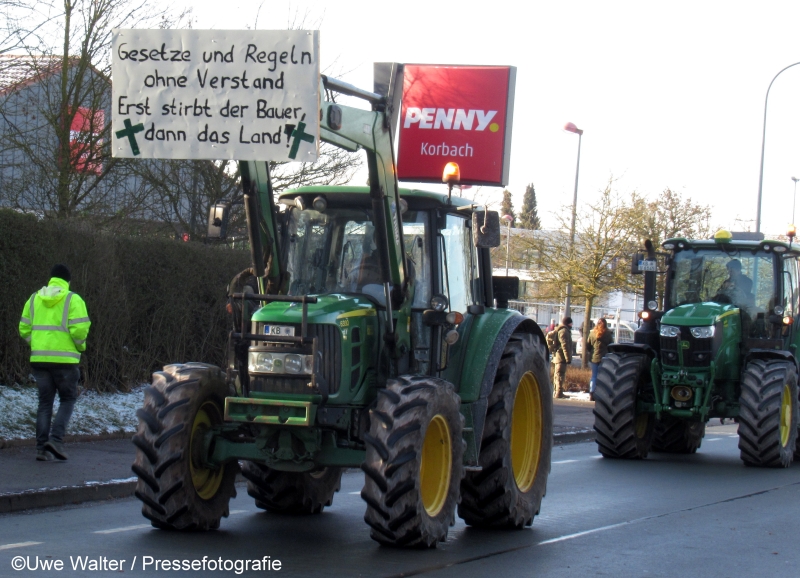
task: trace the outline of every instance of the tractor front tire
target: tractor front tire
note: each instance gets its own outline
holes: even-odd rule
[[[637,412],[637,402],[652,388],[648,356],[641,354],[624,354],[610,353],[603,358],[599,369],[595,391],[595,406],[594,410],[596,438],[599,452],[606,458],[635,459],[642,459],[646,457],[652,445],[655,420],[655,414]]]
[[[654,434],[651,451],[656,452],[683,454],[694,454],[701,445],[705,432],[706,426],[704,422],[684,420],[665,414],[654,426]]]
[[[405,376],[388,380],[386,388],[378,390],[377,406],[370,411],[370,431],[365,436],[367,448],[365,461],[362,466],[366,478],[361,495],[367,504],[364,520],[369,525],[371,538],[384,545],[406,547],[435,547],[438,542],[445,541],[449,527],[454,524],[460,484],[463,474],[463,417],[460,413],[460,399],[449,382],[437,378]]]
[[[207,431],[222,422],[225,396],[229,393],[222,370],[214,366],[198,363],[165,366],[162,372],[153,373],[152,383],[145,391],[144,406],[137,411],[139,422],[137,433],[132,440],[137,449],[132,471],[139,477],[134,495],[143,502],[142,513],[155,527],[170,530],[209,530],[219,528],[220,518],[229,516],[229,500],[236,495],[234,483],[238,467],[236,462],[230,462],[214,469],[205,467],[192,452],[193,445],[197,449]]]
[[[331,506],[335,492],[339,491],[341,484],[342,468],[331,467],[312,472],[286,472],[273,469],[267,466],[248,461],[243,463],[242,474],[248,480],[247,493],[254,498],[256,506],[271,513],[292,515],[320,514],[326,506]]]
[[[544,346],[534,335],[512,335],[503,351],[489,396],[487,413],[481,441],[479,459],[480,471],[467,473],[461,487],[462,497],[458,512],[467,524],[478,527],[521,528],[532,524],[534,516],[538,514],[546,488],[551,463],[553,415],[552,394]]]
[[[741,459],[746,465],[762,467],[788,467],[794,458],[798,431],[798,386],[796,369],[792,363],[774,360],[761,360],[757,359],[748,363],[742,375],[738,423],[739,445]]]

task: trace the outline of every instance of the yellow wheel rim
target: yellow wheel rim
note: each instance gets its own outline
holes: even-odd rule
[[[641,413],[636,418],[635,427],[636,435],[638,439],[643,439],[646,435],[650,417],[648,413]]]
[[[434,517],[440,512],[445,504],[450,484],[452,465],[452,457],[451,436],[447,422],[442,415],[438,414],[431,420],[428,426],[423,444],[420,466],[420,491],[423,505],[428,515]]]
[[[221,422],[219,410],[213,402],[207,401],[201,406],[196,415],[192,427],[190,444],[189,463],[192,482],[197,493],[203,500],[209,500],[215,496],[221,484],[225,468],[211,469],[196,466],[193,459],[195,442],[200,445],[202,435],[215,424]]]
[[[521,379],[515,396],[511,424],[510,449],[513,474],[517,485],[520,491],[527,492],[533,486],[539,466],[542,444],[543,412],[542,401],[538,384],[532,373],[528,372]]]
[[[788,443],[791,431],[792,421],[792,399],[790,389],[788,385],[784,385],[781,399],[780,418],[780,424],[779,429],[781,446],[786,447]]]

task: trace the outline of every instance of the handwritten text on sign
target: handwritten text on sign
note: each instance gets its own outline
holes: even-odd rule
[[[318,155],[319,129],[319,35],[313,31],[116,30],[113,37],[112,142],[113,156],[129,158],[266,160],[277,161],[315,161]]]

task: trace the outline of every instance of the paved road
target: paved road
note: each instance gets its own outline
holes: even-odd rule
[[[204,557],[227,560],[262,559],[281,560],[281,574],[296,576],[491,576],[673,576],[700,575],[704,577],[797,576],[800,558],[796,544],[800,513],[800,464],[785,470],[763,470],[744,467],[739,460],[734,426],[711,427],[699,453],[693,456],[656,455],[640,463],[599,459],[594,443],[577,443],[555,447],[548,494],[533,527],[522,531],[492,532],[472,530],[458,520],[447,542],[436,550],[411,552],[382,548],[373,543],[362,520],[364,506],[358,494],[363,481],[358,473],[347,473],[333,506],[317,517],[294,518],[274,516],[258,511],[242,488],[231,506],[232,512],[219,531],[202,534],[180,534],[153,530],[139,514],[139,502],[130,499],[0,516],[0,576],[118,575],[118,572],[72,572],[70,556],[124,561],[126,576],[158,576],[167,573],[151,565],[142,570],[143,560],[200,560]],[[14,556],[25,556],[31,565],[43,560],[64,562],[63,572],[12,571]],[[237,576],[234,570],[219,572],[192,572],[198,576]],[[244,572],[254,577],[265,572]]]

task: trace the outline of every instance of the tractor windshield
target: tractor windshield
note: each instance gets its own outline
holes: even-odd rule
[[[323,212],[291,208],[288,221],[288,238],[287,271],[290,276],[289,295],[316,295],[332,293],[355,293],[366,294],[380,303],[384,301],[380,260],[376,245],[376,233],[372,210],[364,208],[328,208]],[[430,300],[430,259],[428,250],[427,219],[424,212],[408,211],[403,215],[403,233],[409,268],[415,275],[415,288],[414,307],[427,307]]]
[[[713,250],[687,250],[676,253],[671,268],[671,282],[669,288],[669,302],[671,306],[701,302],[732,303],[752,314],[771,310],[774,305],[775,291],[775,266],[774,256],[770,253],[756,253],[737,251],[724,252]]]

